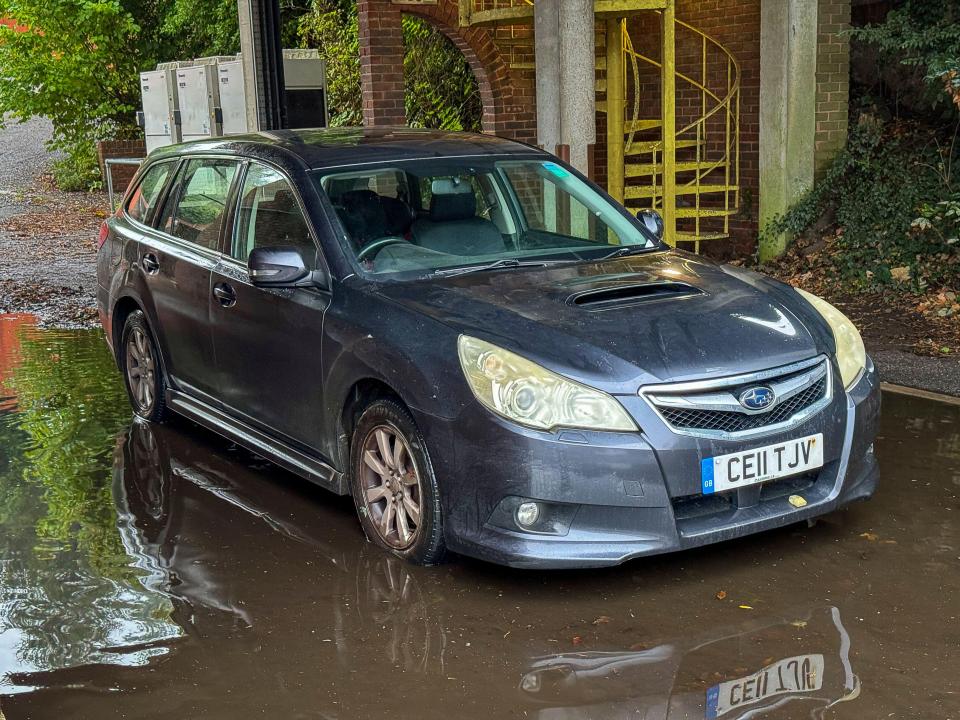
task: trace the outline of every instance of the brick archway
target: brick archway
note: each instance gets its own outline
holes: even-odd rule
[[[429,22],[446,36],[463,54],[477,80],[483,109],[482,132],[500,135],[531,142],[535,140],[535,111],[531,97],[518,97],[517,84],[490,31],[480,27],[460,28],[458,20],[458,5],[456,0],[439,0],[436,5],[396,5],[388,0],[358,0],[364,119],[366,125],[405,124],[403,76],[403,44],[401,24],[402,13],[409,13]]]

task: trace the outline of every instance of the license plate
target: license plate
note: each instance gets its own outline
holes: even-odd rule
[[[734,680],[723,682],[708,689],[706,695],[705,717],[709,719],[718,718],[732,710],[746,707],[778,695],[812,692],[820,690],[823,682],[824,659],[822,654],[810,654],[791,657],[780,660],[753,674]]]
[[[822,433],[744,451],[703,459],[701,463],[701,481],[703,495],[747,486],[797,474],[822,467],[824,462],[823,437]]]

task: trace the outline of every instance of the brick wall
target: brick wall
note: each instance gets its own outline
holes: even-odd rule
[[[387,0],[358,0],[361,78],[363,90],[363,109],[364,123],[369,126],[402,125],[406,122],[404,100],[403,67],[403,44],[400,7]]]
[[[144,158],[146,154],[145,140],[141,139],[132,140],[112,140],[97,142],[98,161],[106,185],[106,159],[121,158]],[[117,195],[121,195],[130,183],[138,168],[132,165],[114,165],[112,169],[112,177],[114,190]]]
[[[387,0],[358,0],[364,119],[366,125],[395,125],[405,123],[403,76],[402,72],[403,46],[401,12],[409,12],[423,18],[443,32],[463,54],[477,78],[483,106],[483,131],[527,142],[536,142],[535,82],[531,26],[508,26],[459,28],[457,0],[440,0],[434,5],[396,5]]]
[[[816,87],[815,177],[819,179],[846,141],[848,125],[849,87],[850,77],[850,41],[842,34],[851,26],[851,0],[818,0],[818,37]]]

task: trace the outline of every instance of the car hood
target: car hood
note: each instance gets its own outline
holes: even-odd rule
[[[787,286],[750,271],[718,264],[698,256],[672,251],[592,263],[496,270],[382,285],[377,292],[389,300],[430,317],[462,333],[488,340],[566,375],[614,393],[632,393],[642,384],[726,375],[773,367],[808,358],[831,349],[830,331],[809,304]]]

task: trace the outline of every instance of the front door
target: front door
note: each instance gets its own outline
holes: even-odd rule
[[[227,257],[213,270],[212,283],[211,324],[219,372],[220,398],[233,414],[257,427],[296,444],[317,448],[320,443],[320,422],[322,402],[321,344],[324,312],[329,302],[329,294],[312,288],[282,289],[260,289],[250,282],[246,262],[253,248],[289,246],[299,247],[309,265],[318,261],[318,251],[305,217],[300,198],[287,178],[272,168],[254,161],[248,165],[237,200],[238,212],[226,247]]]
[[[156,331],[163,350],[167,374],[173,386],[200,398],[212,401],[216,394],[216,368],[209,322],[211,271],[218,262],[221,232],[231,186],[239,166],[238,161],[226,159],[194,158],[183,163],[177,179],[168,196],[154,230],[144,233],[139,249],[139,258],[158,321]]]

